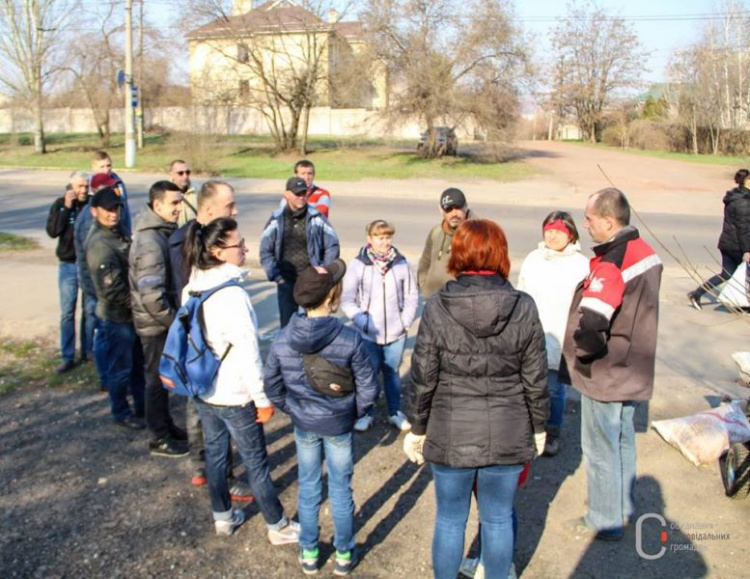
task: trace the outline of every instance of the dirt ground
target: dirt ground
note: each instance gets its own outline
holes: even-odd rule
[[[270,547],[257,506],[245,505],[249,521],[230,539],[214,535],[207,491],[190,485],[190,465],[187,459],[149,458],[146,433],[123,432],[112,426],[107,400],[94,383],[58,388],[21,388],[0,398],[0,558],[3,577],[301,577],[294,546]],[[565,522],[583,514],[586,491],[579,436],[579,402],[573,393],[568,407],[561,454],[534,462],[529,482],[518,494],[519,532],[515,561],[520,576],[532,578],[563,577],[746,577],[750,501],[736,502],[724,498],[717,464],[696,469],[648,427],[652,420],[691,414],[717,404],[723,393],[746,395],[750,392],[733,384],[728,369],[715,362],[713,352],[694,346],[704,341],[714,347],[730,333],[746,341],[750,335],[747,324],[729,324],[721,311],[687,312],[682,298],[692,282],[676,270],[666,271],[661,297],[663,309],[655,397],[638,412],[638,513],[660,515],[667,521],[664,528],[653,517],[643,524],[641,541],[637,545],[635,525],[628,528],[623,542],[596,543],[567,531]],[[431,577],[430,552],[435,509],[430,470],[408,463],[401,449],[401,438],[386,422],[382,405],[374,429],[356,437],[355,499],[357,540],[363,558],[353,574],[364,578]],[[640,202],[671,212],[687,211],[675,183],[689,181],[698,191],[687,192],[695,214],[716,209],[699,195],[731,177],[730,170],[650,159],[606,154],[552,144],[533,146],[530,162],[545,165],[548,174],[517,188],[525,192],[553,180],[578,206],[588,193],[600,187],[596,162],[618,167],[615,182],[639,181]],[[28,279],[52,279],[45,267],[54,271],[54,255],[45,248],[31,265],[27,256],[0,257],[2,318],[12,317],[15,332],[55,340],[56,309],[54,299],[38,299],[47,306],[32,309],[28,301],[56,291],[52,282],[29,289]],[[266,428],[272,475],[289,515],[296,513],[296,464],[291,424],[279,413]],[[273,288],[256,280],[248,287],[264,328],[262,346],[267,347],[273,313]],[[331,521],[326,502],[321,516],[324,565],[321,575],[331,575]],[[476,517],[473,511],[467,529],[466,550],[476,538]],[[636,546],[649,555],[665,547],[665,555],[649,561],[638,554]],[[184,417],[184,399],[173,400],[177,417]],[[402,370],[407,377],[413,329]],[[512,203],[537,202],[520,194]],[[664,187],[662,205],[653,197]],[[0,336],[10,335],[3,321]]]

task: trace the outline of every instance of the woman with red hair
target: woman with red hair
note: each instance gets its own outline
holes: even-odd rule
[[[430,462],[435,484],[437,511],[432,549],[433,577],[455,579],[463,557],[465,528],[475,479],[481,531],[482,559],[487,577],[507,577],[512,561],[514,538],[512,519],[516,490],[523,465],[543,452],[549,404],[545,340],[533,298],[514,289],[508,279],[510,265],[507,242],[503,229],[488,219],[465,221],[454,234],[448,270],[456,279],[447,283],[424,307],[412,360],[412,387],[407,412],[413,428],[404,441],[404,450],[412,462]]]

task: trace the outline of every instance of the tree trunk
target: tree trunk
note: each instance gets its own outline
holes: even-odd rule
[[[42,94],[39,86],[39,91],[34,96],[34,150],[36,154],[46,154],[46,143],[43,122],[43,117]],[[38,83],[41,84],[41,79]]]
[[[311,108],[308,104],[304,109],[302,123],[302,131],[300,137],[299,150],[299,154],[303,157],[307,155],[308,134],[309,126],[309,121]]]

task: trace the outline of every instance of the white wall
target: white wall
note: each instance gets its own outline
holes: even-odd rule
[[[251,135],[271,135],[261,112],[245,107],[166,107],[145,109],[144,123],[147,130],[156,126],[172,131],[184,131],[198,134]],[[424,128],[416,122],[409,122],[389,129],[376,112],[364,109],[332,109],[328,107],[318,107],[311,110],[309,130],[309,136],[325,136],[417,139]],[[45,110],[44,126],[47,133],[96,133],[96,128],[90,109],[59,108]],[[22,109],[0,109],[0,133],[13,133],[32,132],[33,122],[30,112]],[[123,132],[122,109],[112,109],[110,115],[112,132]],[[473,139],[472,127],[457,127],[457,134],[460,139]]]

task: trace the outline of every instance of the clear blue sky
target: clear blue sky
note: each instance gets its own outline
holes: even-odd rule
[[[649,82],[660,82],[666,80],[666,67],[673,51],[686,47],[699,38],[702,27],[708,23],[711,16],[720,13],[719,3],[708,0],[600,0],[596,3],[614,16],[620,16],[632,24],[646,50],[652,52],[648,65],[650,72],[644,73],[644,81]],[[560,0],[516,0],[516,16],[524,28],[545,43],[536,52],[537,58],[546,53],[543,46],[547,46],[549,32],[566,13],[567,2]],[[750,3],[744,0],[743,4],[747,7]]]

